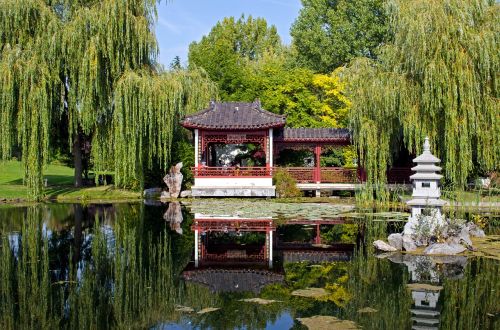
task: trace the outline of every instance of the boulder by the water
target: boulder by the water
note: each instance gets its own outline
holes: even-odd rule
[[[143,197],[147,199],[150,198],[155,198],[159,197],[162,192],[162,189],[160,188],[148,188],[143,191]]]
[[[436,243],[427,247],[424,251],[425,254],[442,255],[452,255],[464,252],[466,248],[460,244],[450,243]]]
[[[192,191],[190,190],[185,190],[181,192],[180,195],[181,198],[185,198],[192,197]]]
[[[379,240],[375,241],[374,240],[373,246],[378,250],[388,252],[393,252],[398,250],[394,247],[388,244],[383,241]]]
[[[468,229],[468,232],[471,236],[476,237],[484,237],[486,236],[483,230],[478,227],[477,225],[472,222],[470,222],[466,224],[466,228]]]
[[[402,238],[402,243],[405,250],[406,251],[415,251],[417,248],[417,246],[411,235],[403,235]]]
[[[469,231],[469,229],[465,226],[464,226],[461,231],[458,237],[459,237],[460,241],[459,243],[463,243],[468,247],[472,247],[472,242],[470,238]]]
[[[402,234],[396,233],[388,236],[388,241],[389,245],[390,245],[398,250],[402,250],[403,244],[403,238]]]
[[[178,198],[181,191],[181,188],[183,177],[182,173],[180,171],[183,165],[181,161],[174,166],[172,166],[169,172],[163,179],[166,184],[168,188],[168,197],[171,198]]]

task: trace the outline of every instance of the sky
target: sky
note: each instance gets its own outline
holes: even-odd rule
[[[291,40],[289,31],[292,24],[298,15],[301,5],[300,0],[163,0],[158,5],[158,20],[156,26],[156,35],[160,50],[159,61],[166,66],[170,64],[175,56],[180,56],[182,64],[187,64],[188,47],[191,42],[201,40],[202,36],[208,34],[213,26],[225,17],[232,16],[239,18],[242,14],[265,18],[269,25],[275,25],[282,40],[286,44],[290,44]]]

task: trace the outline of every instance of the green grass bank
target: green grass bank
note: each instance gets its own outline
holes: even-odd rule
[[[44,172],[44,177],[47,181],[47,187],[44,188],[44,199],[58,201],[73,201],[128,200],[133,200],[141,198],[140,192],[118,189],[111,185],[94,187],[75,188],[73,185],[74,171],[72,168],[63,165],[55,164],[49,164]],[[0,201],[7,202],[19,202],[28,200],[28,193],[27,189],[23,184],[23,169],[20,161],[9,161],[0,162]]]

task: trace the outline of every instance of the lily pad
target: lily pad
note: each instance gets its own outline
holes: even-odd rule
[[[370,307],[365,307],[360,309],[359,308],[358,313],[375,313],[379,311],[375,309]]]
[[[418,283],[410,283],[412,284],[407,284],[407,287],[412,290],[419,290],[435,292],[442,290],[444,288],[441,286],[436,286],[428,284]]]
[[[305,288],[307,289],[302,289],[296,290],[291,293],[291,295],[296,296],[311,298],[320,298],[328,295],[328,292],[323,288]]]
[[[247,302],[256,303],[258,304],[265,305],[277,302],[281,302],[279,301],[274,300],[270,300],[259,298],[251,298],[247,299],[242,299],[238,301]]]
[[[213,312],[218,310],[221,308],[207,307],[209,308],[205,308],[197,312],[197,314],[203,314]]]
[[[351,330],[360,329],[355,322],[347,320],[342,320],[332,316],[324,316],[319,315],[306,318],[298,318],[297,320],[307,327],[308,329],[313,330],[329,330],[333,329],[342,330]]]
[[[500,235],[489,235],[485,237],[473,237],[472,239],[473,247],[477,250],[469,253],[475,256],[483,257],[498,260],[500,260]]]
[[[310,220],[339,217],[344,213],[351,212],[356,207],[353,205],[348,205],[324,203],[279,203],[267,201],[237,200],[203,200],[197,201],[195,200],[188,206],[192,212],[215,217],[220,216],[233,216],[250,218],[271,217],[278,217],[292,219],[305,219]]]
[[[190,307],[180,305],[176,305],[175,307],[175,311],[179,312],[192,313],[194,312],[194,309]]]

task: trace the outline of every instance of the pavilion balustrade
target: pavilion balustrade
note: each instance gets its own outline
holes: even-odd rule
[[[206,167],[193,167],[192,170],[195,177],[264,177],[272,176],[277,170],[283,170],[287,172],[299,183],[312,183],[316,182],[333,183],[355,183],[360,181],[357,168],[329,167],[324,167],[320,168],[314,167],[210,167],[204,166]]]
[[[268,167],[217,167],[201,166],[199,167],[193,167],[192,170],[195,177],[259,177],[272,176],[272,168]]]
[[[283,170],[287,172],[299,183],[357,183],[366,181],[366,174],[362,168],[348,167],[252,167],[215,167],[193,167],[192,170],[195,177],[267,177],[272,176],[277,170]],[[410,182],[409,178],[413,171],[408,167],[393,167],[387,170],[387,182],[390,184],[402,184]]]

